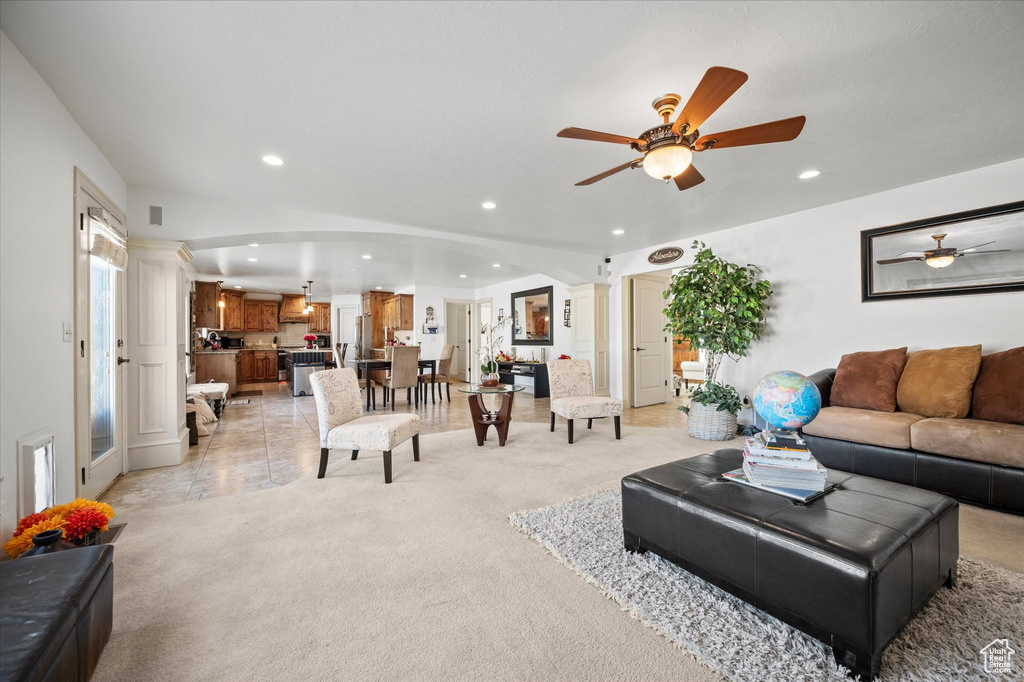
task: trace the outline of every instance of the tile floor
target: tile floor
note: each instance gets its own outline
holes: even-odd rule
[[[199,444],[191,447],[185,461],[179,466],[133,471],[118,480],[100,497],[120,511],[193,501],[216,496],[236,494],[285,484],[316,472],[319,460],[319,444],[315,400],[311,397],[292,397],[286,383],[264,383],[244,386],[241,390],[263,390],[262,396],[245,396],[234,400],[249,398],[249,404],[230,404],[225,407],[220,422],[209,425],[212,435],[200,438]],[[427,402],[418,408],[405,403],[405,395],[399,395],[395,408],[399,411],[416,411],[423,420],[422,433],[471,429],[467,397],[457,391],[458,384],[453,384],[450,401]],[[625,410],[622,427],[637,426],[667,427],[684,425],[684,416],[676,409],[677,403]],[[548,399],[535,399],[526,392],[516,395],[510,439],[515,436],[515,422],[547,423],[550,417]],[[595,428],[611,429],[611,424],[595,424]],[[382,409],[382,397],[378,391],[377,406]],[[558,427],[565,436],[565,426],[561,419]]]

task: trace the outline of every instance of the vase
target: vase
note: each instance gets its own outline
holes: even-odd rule
[[[312,350],[314,347],[312,342],[307,342],[306,349]]]
[[[69,549],[74,549],[75,545],[62,540],[63,532],[61,529],[52,529],[36,534],[32,539],[33,546],[21,554],[21,557],[32,556],[36,556]]]
[[[500,375],[496,372],[484,372],[481,376],[480,385],[486,387],[494,387],[500,384]]]
[[[706,440],[721,441],[730,440],[736,436],[737,426],[737,415],[729,411],[718,411],[718,404],[704,405],[698,402],[692,402],[689,407],[687,422],[688,434],[693,437]]]

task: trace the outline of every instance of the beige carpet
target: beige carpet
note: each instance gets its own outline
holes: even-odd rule
[[[414,464],[408,443],[395,451],[394,484],[385,487],[380,453],[363,453],[355,463],[343,452],[334,453],[326,479],[306,478],[284,487],[118,516],[129,524],[115,546],[115,629],[98,666],[94,680],[209,680],[214,679],[351,680],[716,680],[718,675],[630,617],[506,522],[510,512],[546,506],[615,486],[622,476],[638,469],[711,450],[717,445],[690,439],[679,429],[624,428],[622,441],[613,441],[610,424],[596,423],[594,430],[579,429],[575,446],[566,445],[564,425],[553,435],[542,425],[514,424],[505,449],[492,441],[478,449],[469,430],[423,436],[422,461]],[[964,509],[961,536],[970,535],[986,557],[1020,571],[1024,518]],[[1012,549],[986,540],[1004,541],[1018,539]]]

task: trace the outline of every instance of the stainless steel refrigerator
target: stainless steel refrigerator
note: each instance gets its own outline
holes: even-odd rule
[[[367,357],[371,357],[372,337],[371,315],[360,315],[355,318],[355,333],[356,339],[355,356],[359,358]]]

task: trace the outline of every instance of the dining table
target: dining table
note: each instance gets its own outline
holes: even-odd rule
[[[369,378],[369,372],[377,370],[389,370],[392,364],[392,360],[380,358],[362,357],[356,357],[353,362],[356,368],[357,378],[363,378],[364,374]],[[430,369],[431,381],[433,383],[436,376],[437,365],[438,359],[419,359],[417,368],[421,370]],[[376,389],[370,388],[368,381],[368,387],[366,393],[366,411],[376,408],[371,408],[371,391]]]

